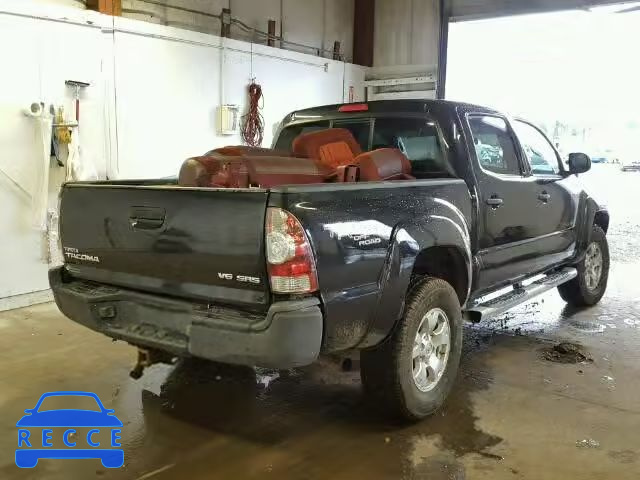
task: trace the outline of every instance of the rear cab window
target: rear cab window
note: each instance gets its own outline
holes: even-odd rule
[[[332,123],[332,128],[343,128],[349,130],[360,146],[363,151],[370,151],[370,136],[372,120],[373,119],[367,118],[365,119],[341,120],[334,120]]]
[[[397,148],[408,158],[412,166],[412,174],[418,178],[426,178],[446,176],[456,176],[445,155],[435,122],[422,118],[382,118],[375,119],[373,132],[372,149],[385,148]]]
[[[392,148],[399,149],[409,160],[412,166],[412,175],[417,178],[431,178],[456,177],[455,173],[442,146],[439,133],[435,121],[421,117],[378,116],[374,117],[343,119],[336,119],[331,121],[309,122],[287,126],[281,132],[275,145],[278,150],[291,150],[293,141],[298,135],[327,128],[344,128],[350,131],[364,152],[384,148]]]
[[[275,147],[276,150],[289,151],[292,149],[293,140],[299,135],[329,128],[330,126],[330,121],[326,120],[325,121],[311,122],[307,122],[288,126],[280,131]]]

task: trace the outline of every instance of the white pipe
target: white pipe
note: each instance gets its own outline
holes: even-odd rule
[[[120,27],[115,27],[114,32],[127,33],[144,37],[183,43],[196,46],[201,46],[224,50],[258,56],[266,58],[271,58],[292,63],[301,64],[321,68],[327,71],[328,64],[326,62],[321,64],[317,63],[287,58],[269,54],[256,52],[250,53],[252,52],[242,49],[234,48],[222,45],[219,45],[204,41],[201,41],[182,39],[162,34],[144,32],[140,32],[136,30],[128,29]]]

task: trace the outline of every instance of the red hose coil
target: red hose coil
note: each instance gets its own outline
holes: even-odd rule
[[[245,144],[254,147],[259,147],[262,143],[264,135],[264,120],[260,110],[263,107],[259,104],[262,97],[262,87],[258,84],[254,82],[249,85],[248,90],[250,99],[248,112],[242,117],[243,123],[241,135]]]

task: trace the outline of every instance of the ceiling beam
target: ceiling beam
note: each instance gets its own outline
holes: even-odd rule
[[[355,0],[354,5],[353,42],[353,63],[365,66],[373,67],[374,51],[374,35],[375,13],[375,0]]]

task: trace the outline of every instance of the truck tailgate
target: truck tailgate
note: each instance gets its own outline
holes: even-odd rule
[[[67,270],[74,277],[161,294],[243,306],[254,309],[267,309],[269,290],[264,259],[264,222],[268,193],[263,190],[205,190],[164,187],[116,185],[66,184],[61,195],[60,232]]]

